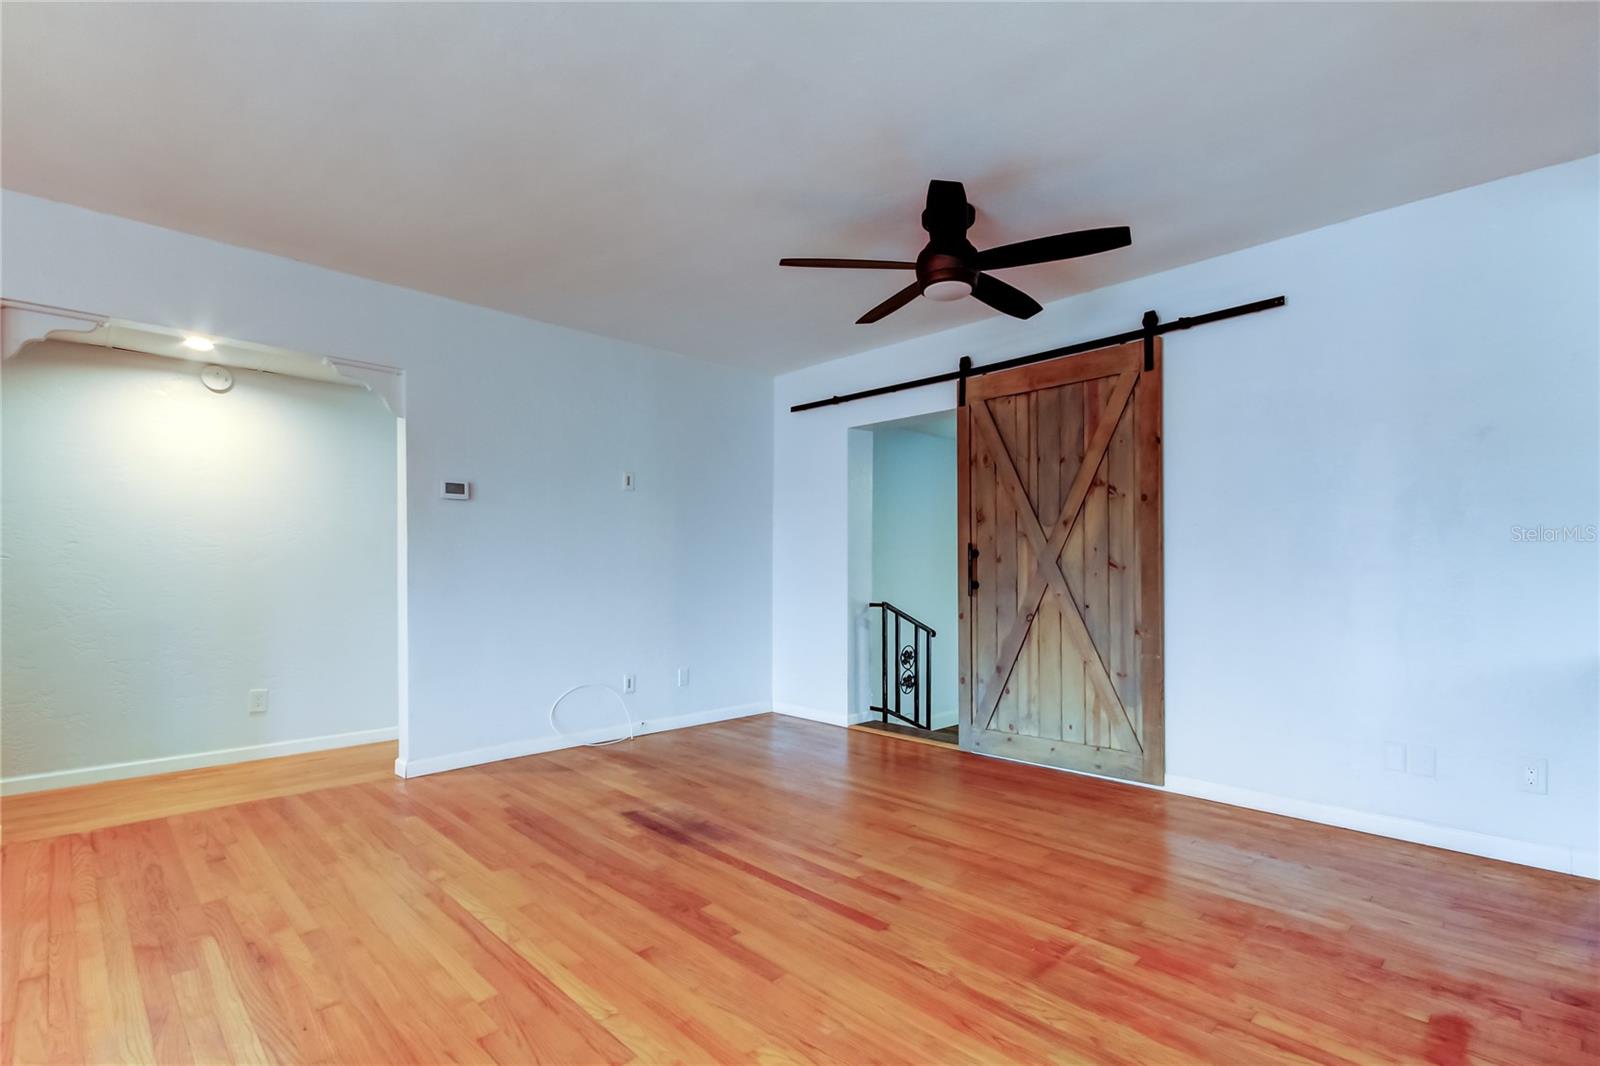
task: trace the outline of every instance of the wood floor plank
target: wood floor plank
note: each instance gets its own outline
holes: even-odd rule
[[[289,756],[0,798],[0,840],[9,844],[221,807],[238,802],[363,781],[383,781],[392,777],[398,744],[389,741],[300,755]]]
[[[1154,1063],[1593,1062],[1600,1049],[1600,884],[855,730],[765,716],[400,782],[352,759],[348,783],[282,767],[303,789],[255,769],[215,778],[215,795],[186,778],[178,801],[109,785],[127,821],[110,822],[112,802],[74,789],[57,812],[31,796],[18,837],[0,823],[0,980],[3,1062],[129,1062],[974,1063],[1037,1061]]]

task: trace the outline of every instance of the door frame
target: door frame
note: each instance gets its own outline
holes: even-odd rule
[[[1005,758],[1022,758],[985,749],[979,742],[980,730],[975,719],[978,684],[974,675],[975,637],[972,622],[973,532],[971,511],[974,428],[970,401],[1034,391],[1039,388],[1110,375],[1131,361],[1138,377],[1127,401],[1140,447],[1153,446],[1154,461],[1136,465],[1140,507],[1148,509],[1148,526],[1139,539],[1140,611],[1140,695],[1143,754],[1090,748],[1104,756],[1091,767],[1069,767],[1023,759],[1035,765],[1161,785],[1165,775],[1163,531],[1162,466],[1162,355],[1160,338],[1152,339],[1147,370],[1145,343],[1138,341],[1032,364],[965,382],[956,413],[958,469],[957,473],[958,541],[960,548],[959,666],[958,735],[962,750]],[[1062,371],[1070,366],[1074,376],[1063,378]]]

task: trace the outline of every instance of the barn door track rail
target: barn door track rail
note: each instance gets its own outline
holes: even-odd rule
[[[969,378],[1106,347],[1144,340],[1146,355],[1146,369],[1150,369],[1154,338],[1166,334],[1284,306],[1287,298],[1278,296],[1192,316],[1185,316],[1164,324],[1154,310],[1146,311],[1140,328],[975,367],[969,357],[963,357],[957,370],[794,405],[789,409],[794,413],[841,404],[886,394],[953,381],[958,382],[959,403],[965,404],[965,382]]]

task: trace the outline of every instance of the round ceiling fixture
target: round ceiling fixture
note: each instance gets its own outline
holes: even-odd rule
[[[220,365],[211,364],[204,367],[200,373],[200,379],[207,389],[215,393],[226,393],[233,387],[234,379],[230,370]]]
[[[931,300],[942,302],[954,301],[972,295],[972,283],[962,280],[941,280],[931,282],[923,288],[922,295]]]

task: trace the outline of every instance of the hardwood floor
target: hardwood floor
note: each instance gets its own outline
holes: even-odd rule
[[[21,795],[0,799],[0,841],[12,843],[124,824],[337,785],[393,780],[398,743],[390,741],[325,751]]]
[[[955,725],[937,730],[922,729],[893,722],[866,721],[853,726],[851,728],[874,731],[884,734],[920,742],[953,746],[959,746],[959,730]]]
[[[38,840],[6,840],[0,877],[3,1061],[566,1062],[1279,1062],[1593,1063],[1600,1052],[1600,884],[851,730],[765,716],[404,781],[365,781]]]

